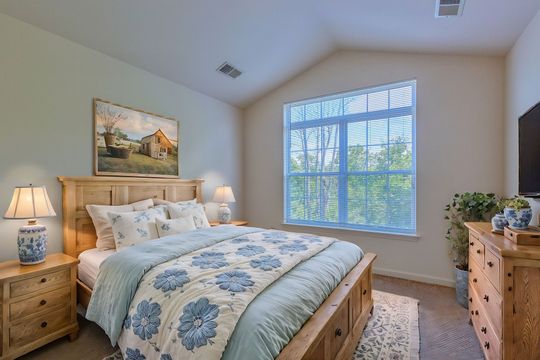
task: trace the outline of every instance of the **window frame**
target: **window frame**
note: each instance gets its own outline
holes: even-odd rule
[[[353,230],[374,233],[417,237],[418,222],[417,213],[417,170],[416,157],[417,83],[416,78],[382,85],[374,86],[286,103],[283,106],[284,131],[283,156],[284,160],[283,167],[283,223],[287,225],[294,225],[335,229]],[[367,224],[351,224],[346,221],[348,216],[348,182],[347,177],[353,175],[365,176],[377,174],[405,174],[411,176],[412,186],[412,199],[411,213],[413,228],[409,229],[397,227],[371,225]],[[349,171],[348,166],[348,125],[353,123],[379,119],[388,119],[402,116],[412,116],[411,140],[412,154],[411,170],[400,170],[370,171]],[[290,173],[290,145],[291,131],[304,128],[311,128],[325,125],[337,125],[339,133],[339,171],[329,172],[306,172]],[[290,215],[289,178],[294,177],[304,177],[307,176],[338,176],[338,222],[292,219]],[[291,108],[295,106],[304,105],[319,101],[322,108],[322,102],[394,89],[411,85],[412,91],[411,106],[369,112],[367,108],[364,112],[303,121],[291,122]]]

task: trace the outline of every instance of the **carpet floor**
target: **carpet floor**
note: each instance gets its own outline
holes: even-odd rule
[[[468,324],[468,318],[467,311],[455,303],[455,294],[454,289],[440,286],[381,276],[375,276],[374,289],[414,298],[419,300],[420,354],[420,359],[431,360],[483,360],[482,352],[473,330]],[[106,336],[98,326],[79,316],[80,333],[78,339],[71,343],[65,338],[57,340],[20,358],[24,360],[100,360],[104,357],[113,353],[115,349],[110,344]]]

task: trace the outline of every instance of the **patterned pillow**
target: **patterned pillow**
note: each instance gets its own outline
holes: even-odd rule
[[[147,199],[130,204],[117,206],[97,205],[86,205],[87,212],[91,218],[95,228],[97,236],[96,247],[101,250],[115,249],[115,242],[110,221],[107,214],[110,212],[120,213],[138,211],[147,209],[153,206],[153,202],[152,199]]]
[[[194,230],[197,230],[194,222],[193,217],[187,216],[189,217],[185,217],[167,220],[156,219],[156,223],[158,234],[160,238],[165,236],[182,233]]]
[[[171,204],[186,205],[193,205],[197,204],[197,200],[196,198],[191,200],[175,202],[172,202],[167,200],[155,198],[153,200],[154,205],[167,205]]]
[[[204,208],[201,204],[189,205],[185,205],[169,204],[167,206],[171,219],[186,217],[188,216],[193,218],[195,225],[197,229],[210,228],[210,225],[207,218],[205,213]]]
[[[117,213],[109,212],[108,216],[111,222],[117,251],[120,251],[130,246],[149,240],[159,238],[156,226],[157,219],[166,220],[167,216],[166,208],[163,206],[159,206],[147,210],[127,213]]]

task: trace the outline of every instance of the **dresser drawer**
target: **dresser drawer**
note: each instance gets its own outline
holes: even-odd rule
[[[474,261],[471,261],[469,265],[471,270],[469,278],[469,291],[472,288],[478,297],[477,301],[473,300],[476,308],[482,307],[484,310],[483,312],[485,317],[489,319],[496,330],[498,338],[502,337],[501,329],[502,327],[502,300],[499,294],[480,269],[478,264]]]
[[[29,315],[60,305],[70,306],[71,302],[71,290],[68,286],[67,287],[52,291],[30,298],[9,304],[9,317],[12,322]]]
[[[349,330],[351,327],[349,323],[349,305],[350,299],[342,304],[339,310],[335,314],[334,319],[328,327],[327,334],[328,340],[330,340],[331,352],[331,359],[335,359],[338,353],[349,334]]]
[[[70,270],[67,268],[33,277],[26,279],[10,283],[10,297],[12,298],[32,293],[40,292],[55,288],[64,286],[70,282]]]
[[[477,262],[477,263],[482,265],[483,267],[484,261],[484,254],[485,250],[484,245],[475,235],[475,234],[471,232],[469,236],[469,250],[470,258],[474,258]]]
[[[35,340],[42,338],[47,335],[70,324],[70,316],[71,308],[67,306],[61,309],[36,317],[33,319],[11,327],[9,330],[9,341],[10,347],[16,347],[21,345],[25,345]]]
[[[499,258],[494,255],[489,249],[485,249],[485,258],[484,271],[487,277],[498,292],[500,292],[500,284],[501,280],[500,271],[500,263]]]
[[[502,344],[499,337],[494,330],[490,323],[487,319],[485,311],[481,304],[480,298],[477,293],[473,290],[470,295],[472,297],[472,301],[469,307],[474,328],[487,360],[500,360]]]

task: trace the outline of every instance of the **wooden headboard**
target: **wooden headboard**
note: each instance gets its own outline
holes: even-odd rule
[[[113,177],[89,176],[87,177],[57,177],[63,188],[63,227],[64,253],[76,257],[85,250],[95,248],[97,236],[91,219],[88,214],[85,207],[87,204],[110,205],[122,205],[150,198],[155,198],[174,201],[190,200],[196,198],[198,202],[202,202],[202,186],[203,180],[191,180],[169,179]]]

